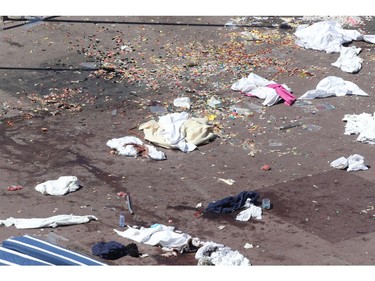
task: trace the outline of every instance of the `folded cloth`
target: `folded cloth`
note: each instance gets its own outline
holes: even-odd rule
[[[104,259],[113,260],[120,258],[127,255],[128,252],[126,246],[122,244],[115,241],[105,242],[102,241],[95,244],[92,248],[92,253],[97,256]]]
[[[205,208],[205,212],[222,213],[231,213],[245,206],[245,202],[246,203],[248,198],[250,198],[253,203],[259,198],[259,194],[255,192],[244,191],[235,196],[230,196],[225,198],[218,201],[213,202],[209,203],[206,209]]]

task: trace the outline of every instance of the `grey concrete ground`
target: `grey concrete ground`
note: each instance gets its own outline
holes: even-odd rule
[[[54,228],[19,230],[14,227],[0,227],[0,240],[17,235],[30,234],[91,256],[91,248],[96,242],[114,240],[124,244],[132,242],[114,233],[120,211],[125,211],[128,224],[148,227],[154,223],[170,225],[201,240],[222,243],[243,254],[254,265],[373,265],[375,260],[375,174],[372,170],[375,165],[373,145],[356,142],[356,135],[344,135],[344,114],[375,113],[374,83],[375,63],[374,44],[358,41],[351,44],[362,48],[363,67],[359,73],[349,74],[331,65],[339,55],[300,48],[295,45],[294,31],[299,24],[320,21],[301,17],[237,17],[54,17],[26,20],[16,19],[4,21],[4,29],[0,31],[0,122],[0,177],[0,219],[11,217],[46,217],[58,214],[96,215],[99,219],[86,224]],[[196,116],[212,118],[217,127],[218,138],[190,153],[160,148],[169,158],[164,161],[114,156],[106,145],[108,139],[130,135],[144,137],[136,128],[142,123],[159,116],[149,110],[151,105],[160,105],[172,112],[180,109],[173,107],[173,99],[188,95],[192,101],[191,113]],[[370,96],[366,97],[346,96],[312,100],[310,105],[298,104],[287,106],[281,103],[271,107],[261,107],[261,100],[244,96],[229,89],[233,83],[251,72],[288,85],[297,98],[312,88],[326,76],[338,76],[355,83]],[[257,191],[261,198],[270,197],[273,209],[264,212],[262,220],[236,221],[234,215],[198,215],[209,203],[245,191]],[[115,265],[197,265],[193,252],[166,257],[160,248],[138,243],[139,251],[150,255],[146,258],[125,257],[107,263]],[[33,189],[37,184],[64,175],[76,175],[84,184],[83,188],[66,196],[57,197],[41,195]],[[330,167],[331,160],[356,153],[365,156],[368,171],[348,172]],[[353,25],[348,27],[369,34],[375,33],[373,18],[358,17],[351,20],[342,17],[336,19]],[[262,108],[248,116],[234,116],[229,108],[235,104],[245,107],[252,103]],[[121,191],[131,194],[136,215],[130,215],[122,198],[116,194]],[[214,95],[223,101],[223,108],[215,110],[206,106],[206,100]],[[22,190],[9,192],[7,186],[22,185]],[[235,180],[233,185],[224,184],[219,178]],[[260,168],[266,163],[272,168],[266,172]],[[243,248],[246,243],[252,244],[254,248]],[[280,127],[301,124],[284,130]],[[241,32],[251,32],[251,38]]]

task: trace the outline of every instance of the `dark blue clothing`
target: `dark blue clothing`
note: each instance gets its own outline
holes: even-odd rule
[[[248,191],[244,191],[235,196],[230,196],[225,198],[218,201],[209,203],[206,209],[205,208],[205,212],[222,213],[231,213],[243,207],[246,202],[247,199],[250,198],[252,203],[255,203],[258,198],[259,198],[259,194],[255,192]]]

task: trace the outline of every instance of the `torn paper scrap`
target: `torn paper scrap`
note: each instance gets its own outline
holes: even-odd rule
[[[37,228],[50,227],[55,228],[58,226],[62,226],[87,223],[92,220],[99,220],[95,216],[91,215],[82,216],[70,215],[59,215],[46,218],[19,218],[19,219],[11,217],[5,220],[0,220],[0,225],[4,225],[8,227],[14,225],[18,229],[28,229]]]
[[[298,99],[308,99],[323,98],[331,96],[340,96],[351,95],[364,96],[368,96],[368,94],[362,90],[355,84],[353,82],[347,81],[339,77],[333,76],[328,76],[320,81],[317,86],[315,90],[309,90]]]
[[[126,137],[116,138],[107,141],[107,145],[112,149],[115,149],[119,155],[133,157],[140,157],[138,156],[149,158],[156,160],[165,160],[166,156],[164,152],[157,150],[154,146],[145,144],[138,138],[131,136],[124,136]]]
[[[240,253],[231,249],[232,248],[211,241],[207,241],[196,251],[195,257],[198,261],[198,265],[205,265],[226,266],[251,266],[250,261]]]
[[[39,184],[35,186],[35,189],[43,194],[56,195],[64,195],[68,193],[73,192],[80,188],[82,184],[78,179],[77,177],[73,176],[62,176],[55,180],[49,180],[45,182]]]
[[[290,105],[295,101],[295,97],[291,93],[291,89],[287,85],[283,84],[278,84],[274,81],[268,80],[254,73],[249,73],[248,77],[244,77],[232,84],[231,89],[235,91],[240,91],[242,95],[250,96],[254,96],[265,101],[261,104],[268,106],[272,106],[283,99],[285,104]]]
[[[156,145],[166,148],[171,148],[178,149],[184,152],[190,152],[196,149],[198,145],[208,142],[215,137],[212,126],[208,124],[208,120],[205,118],[200,118],[192,117],[186,112],[179,113],[171,113],[160,117],[158,122],[151,120],[140,125],[139,129],[144,131],[145,139]]]
[[[346,114],[342,120],[346,122],[344,134],[346,135],[357,134],[358,136],[356,141],[371,144],[375,144],[375,112],[373,115],[368,113],[364,113],[360,114]]]
[[[181,250],[187,246],[191,236],[185,233],[178,233],[174,231],[174,227],[170,226],[166,226],[161,224],[155,224],[148,228],[142,227],[139,229],[128,227],[125,231],[121,231],[114,229],[117,234],[123,237],[136,241],[136,242],[154,246],[159,245],[166,248]]]
[[[355,30],[349,30],[343,29],[341,25],[337,22],[333,21],[321,21],[323,22],[318,22],[311,25],[302,25],[298,26],[295,33],[294,33],[297,38],[296,43],[297,45],[307,49],[312,49],[321,51],[325,51],[328,53],[340,52],[342,44],[356,40],[363,40],[364,36],[359,32]]]
[[[340,54],[340,55],[336,62],[332,63],[332,65],[338,68],[339,68],[345,72],[352,73],[358,73],[362,66],[363,59],[357,55],[361,52],[361,48],[357,48],[354,46],[350,46],[352,47],[341,47]]]
[[[365,164],[364,157],[358,154],[352,154],[354,155],[350,155],[348,158],[342,157],[341,157],[331,162],[330,166],[339,169],[347,169],[348,172],[355,171],[364,170],[368,170],[368,168]]]
[[[229,185],[233,185],[234,182],[235,184],[235,180],[231,179],[218,178],[218,180],[223,182]]]

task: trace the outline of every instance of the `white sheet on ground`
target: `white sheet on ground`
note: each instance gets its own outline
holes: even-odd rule
[[[117,234],[121,236],[135,241],[141,243],[154,246],[159,245],[167,248],[180,250],[184,248],[188,243],[192,236],[184,233],[178,233],[174,231],[174,227],[170,226],[166,226],[161,224],[153,224],[150,228],[146,228],[142,227],[139,229],[128,227],[125,231],[121,231],[114,229]]]
[[[309,99],[322,98],[332,96],[358,95],[359,96],[368,96],[368,94],[362,90],[355,84],[353,82],[347,81],[339,77],[333,76],[328,76],[320,81],[317,86],[315,90],[310,90],[297,99]]]
[[[74,176],[62,176],[55,180],[49,180],[45,182],[39,184],[35,186],[35,189],[43,194],[55,195],[59,196],[60,195],[64,195],[68,193],[73,192],[80,188],[82,185],[78,178]]]
[[[368,113],[363,113],[359,114],[346,114],[342,120],[347,122],[345,127],[344,135],[358,134],[357,141],[359,142],[371,144],[375,144],[375,112],[373,115]]]
[[[54,228],[58,226],[64,226],[69,225],[86,223],[92,220],[97,220],[96,216],[90,215],[83,216],[69,215],[57,215],[52,217],[44,218],[15,218],[11,217],[5,220],[0,220],[0,225],[4,225],[8,227],[14,225],[18,229],[30,229],[35,228],[52,227]]]
[[[195,257],[198,261],[198,265],[203,262],[208,262],[214,265],[221,266],[250,266],[251,264],[249,260],[237,251],[235,251],[228,247],[221,244],[215,243],[210,241],[205,243],[196,251]]]
[[[233,84],[232,83],[231,89],[235,91],[239,91],[244,94],[254,96],[264,100],[262,104],[267,106],[271,106],[277,103],[282,99],[277,93],[275,89],[267,87],[266,86],[270,84],[278,84],[272,80],[268,80],[254,73],[249,73],[248,77],[244,77],[239,80]],[[283,84],[282,85],[286,90],[291,91],[291,89],[287,85]]]
[[[322,51],[326,51],[327,53],[340,52],[342,44],[356,40],[364,40],[364,36],[359,32],[355,30],[347,30],[343,29],[341,25],[334,21],[321,21],[323,22],[318,22],[311,25],[302,25],[298,26],[296,32],[294,33],[297,38],[296,44],[304,48],[309,49],[313,49]],[[367,34],[366,40],[370,40],[373,38]]]
[[[133,157],[139,156],[140,152],[139,150],[139,146],[143,146],[148,149],[147,150],[147,155],[145,155],[145,156],[155,160],[165,160],[166,156],[164,152],[157,150],[154,146],[150,145],[144,144],[139,138],[131,136],[124,136],[126,137],[116,138],[107,141],[107,146],[108,146],[113,149],[116,149],[119,155]]]
[[[140,125],[139,129],[144,131],[145,139],[153,143],[162,147],[179,149],[184,152],[190,152],[196,149],[198,145],[207,142],[214,137],[214,133],[212,131],[212,126],[208,124],[208,120],[205,118],[198,118],[192,117],[186,112],[182,112],[178,113],[171,113],[160,117],[158,122],[151,120]]]
[[[338,68],[339,68],[345,72],[352,73],[356,73],[361,69],[362,65],[363,59],[357,55],[361,52],[361,48],[357,48],[354,46],[350,46],[352,47],[342,47],[340,51],[340,55],[336,62],[332,63],[332,65]]]

